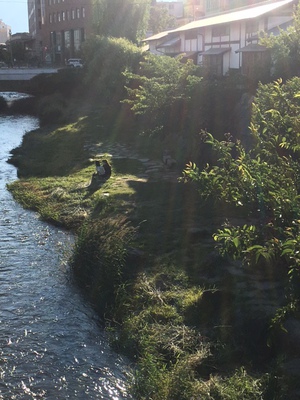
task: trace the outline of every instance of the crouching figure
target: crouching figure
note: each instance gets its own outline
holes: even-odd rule
[[[110,178],[111,174],[111,167],[107,160],[103,160],[101,165],[99,161],[95,161],[96,172],[94,174],[93,172],[91,184],[90,186],[93,186]]]

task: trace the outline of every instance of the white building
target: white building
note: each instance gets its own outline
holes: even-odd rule
[[[8,25],[6,25],[0,18],[0,44],[5,44],[10,38],[11,27]]]
[[[174,56],[184,53],[189,57],[194,59],[195,63],[205,65],[216,75],[224,75],[231,69],[239,70],[248,76],[254,64],[266,62],[268,55],[267,49],[258,44],[258,37],[260,32],[276,31],[279,27],[284,28],[292,22],[294,5],[299,2],[295,0],[281,0],[260,2],[254,5],[235,9],[212,15],[208,15],[198,20],[191,22],[176,29],[155,35],[144,40],[149,44],[149,50],[153,53]]]

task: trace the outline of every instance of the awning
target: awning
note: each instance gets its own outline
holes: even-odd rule
[[[175,37],[175,38],[169,40],[157,46],[157,48],[161,48],[170,47],[180,44],[181,40],[179,37]]]
[[[169,32],[171,32],[169,29],[168,31],[164,31],[156,34],[144,39],[144,40],[142,41],[147,42],[158,40],[168,36]]]
[[[220,55],[230,51],[231,50],[230,46],[229,48],[225,48],[220,47],[216,48],[211,48],[203,52],[198,53],[201,55]]]
[[[246,46],[237,50],[236,49],[236,53],[256,52],[264,52],[268,50],[269,49],[265,46],[264,46],[257,44],[250,44]]]

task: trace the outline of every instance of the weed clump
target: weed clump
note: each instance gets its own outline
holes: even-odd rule
[[[131,267],[126,264],[126,258],[131,243],[134,237],[134,228],[130,227],[125,218],[117,215],[114,219],[110,218],[98,219],[93,220],[83,225],[78,235],[71,263],[76,281],[88,294],[89,299],[94,303],[97,309],[103,313],[113,302],[116,288],[126,279],[126,268]]]

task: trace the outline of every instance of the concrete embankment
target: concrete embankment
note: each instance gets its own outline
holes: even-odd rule
[[[30,80],[34,77],[41,74],[53,74],[58,72],[58,68],[0,68],[0,91],[19,91],[26,92],[30,91]]]

